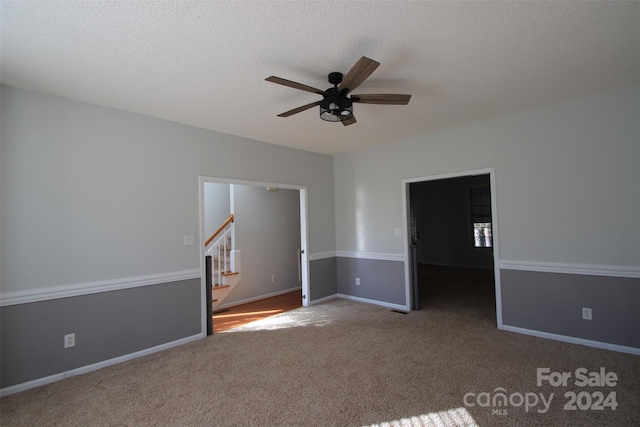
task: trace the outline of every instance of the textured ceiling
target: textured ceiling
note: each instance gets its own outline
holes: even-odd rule
[[[379,1],[267,2],[240,1],[204,2],[53,2],[1,1],[1,83],[314,152],[334,154],[398,140],[471,122],[640,82],[640,2],[383,2]],[[382,64],[358,89],[357,93],[408,93],[414,95],[407,106],[354,105],[357,123],[348,127],[320,120],[316,108],[282,119],[277,114],[320,99],[318,95],[264,82],[265,77],[274,75],[323,89],[328,88],[327,74],[333,70],[345,73],[363,54]]]

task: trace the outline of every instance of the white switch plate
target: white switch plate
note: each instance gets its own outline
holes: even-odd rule
[[[402,234],[402,229],[400,227],[396,227],[394,231],[395,232],[395,236],[401,236]]]
[[[186,246],[195,245],[195,236],[193,235],[184,235],[184,245]]]
[[[592,309],[583,307],[582,310],[582,318],[585,320],[592,320]]]

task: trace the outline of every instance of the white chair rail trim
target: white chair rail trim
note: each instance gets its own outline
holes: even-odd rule
[[[190,269],[181,271],[139,276],[71,285],[31,290],[0,293],[0,307],[51,300],[61,298],[65,298],[112,291],[179,281],[200,278],[200,269]]]
[[[310,254],[309,259],[311,261],[334,258],[336,257],[336,251],[330,251],[326,252],[322,252]]]
[[[351,251],[337,251],[336,254],[337,257],[352,258],[366,259],[375,260],[400,261],[404,261],[404,254],[380,253],[365,252]]]
[[[500,260],[500,269],[555,273],[583,275],[629,278],[640,278],[640,267],[626,266],[615,266],[584,264],[552,263],[533,262]]]
[[[376,260],[399,261],[404,261],[404,254],[377,253],[352,251],[330,251],[328,252],[324,252],[311,254],[309,258],[312,261],[337,257],[350,258],[354,258]]]

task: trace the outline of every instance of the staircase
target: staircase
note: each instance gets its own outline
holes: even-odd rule
[[[230,214],[217,231],[213,233],[205,243],[205,257],[210,258],[210,262],[206,263],[210,275],[211,285],[212,311],[215,311],[226,297],[230,294],[233,289],[240,281],[240,251],[233,249],[234,245],[232,240],[233,236],[234,215]]]

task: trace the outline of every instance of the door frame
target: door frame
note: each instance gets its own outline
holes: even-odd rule
[[[200,228],[199,232],[200,240],[199,244],[201,287],[201,334],[206,337],[207,329],[207,313],[205,265],[205,250],[203,243],[206,238],[205,233],[205,200],[204,193],[205,183],[231,184],[236,185],[244,185],[264,188],[271,187],[283,189],[299,190],[300,198],[300,242],[301,258],[300,263],[301,267],[302,291],[302,306],[308,306],[310,293],[308,243],[309,243],[308,224],[308,190],[307,186],[278,183],[262,181],[256,181],[206,176],[199,176],[199,222]]]
[[[493,265],[494,271],[497,329],[503,329],[502,312],[500,272],[499,242],[498,235],[497,198],[495,172],[495,167],[481,169],[471,170],[403,179],[402,182],[402,198],[404,241],[404,262],[405,284],[406,306],[409,311],[412,306],[412,289],[411,272],[409,207],[410,200],[409,191],[409,184],[420,182],[440,180],[461,177],[483,175],[489,175],[490,179],[492,217],[493,253]]]

